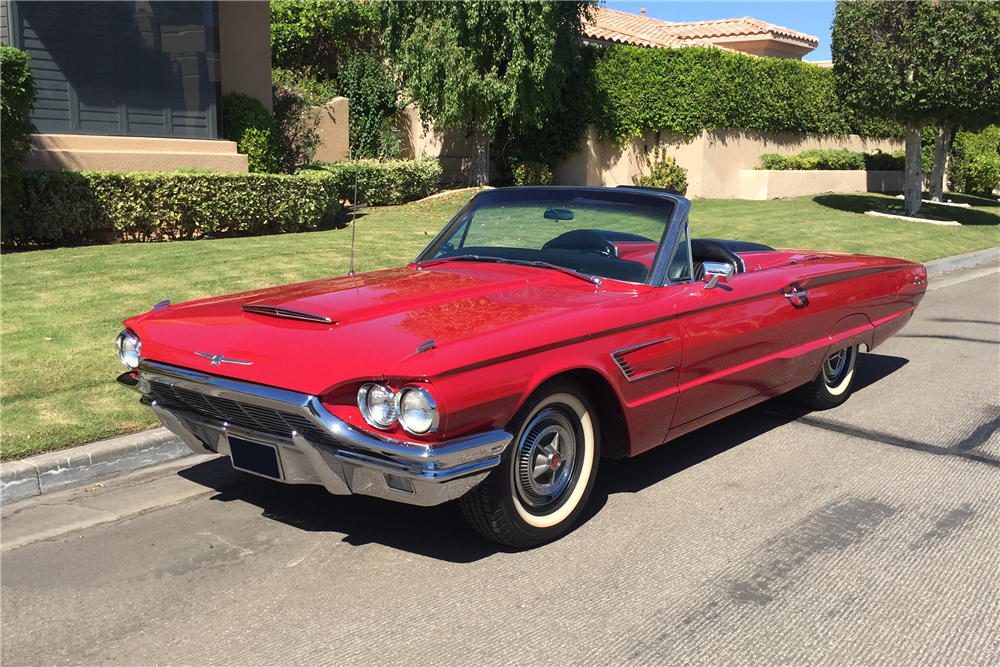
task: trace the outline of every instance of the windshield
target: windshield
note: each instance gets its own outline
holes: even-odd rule
[[[417,262],[477,257],[521,263],[530,262],[552,265],[590,276],[635,283],[646,283],[673,216],[676,202],[668,198],[630,190],[547,187],[498,189],[482,193],[470,202],[417,258]]]

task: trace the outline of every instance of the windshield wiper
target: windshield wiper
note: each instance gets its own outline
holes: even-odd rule
[[[603,285],[603,281],[599,277],[550,263],[539,261],[519,260],[477,255],[457,255],[455,256],[447,257],[421,262],[419,266],[430,266],[452,261],[468,261],[485,262],[523,266],[535,267],[558,271],[582,279],[599,287]]]

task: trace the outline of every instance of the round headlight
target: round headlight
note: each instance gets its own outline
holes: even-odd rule
[[[377,428],[383,429],[391,427],[396,421],[395,395],[391,389],[379,384],[366,384],[359,389],[358,404],[364,418],[371,425]]]
[[[406,431],[416,434],[425,434],[436,429],[439,421],[438,409],[433,399],[428,391],[419,387],[405,387],[398,395],[396,409],[400,423]]]
[[[116,344],[121,362],[124,366],[130,370],[134,370],[138,367],[141,351],[141,342],[137,336],[128,330],[124,330],[117,337]]]

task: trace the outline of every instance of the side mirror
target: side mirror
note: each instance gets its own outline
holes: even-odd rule
[[[721,279],[725,278],[725,282],[729,282],[735,274],[735,265],[728,263],[706,261],[703,263],[704,269],[704,277],[708,280],[702,289],[713,289]]]

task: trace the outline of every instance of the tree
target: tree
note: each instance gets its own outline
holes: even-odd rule
[[[338,62],[351,51],[358,49],[367,50],[377,35],[380,17],[377,2],[348,2],[329,0],[274,0],[270,2],[272,66],[278,68],[293,70],[310,70],[327,79],[336,78]]]
[[[440,129],[461,130],[473,139],[475,146],[471,184],[482,185],[488,181],[488,147],[502,129],[512,134],[545,127],[552,116],[567,110],[562,95],[572,84],[570,79],[581,57],[581,21],[595,3],[583,1],[490,2],[479,0],[467,2],[421,2],[387,3],[383,6],[383,39],[390,59],[398,66],[409,100],[417,104],[422,120]]]
[[[932,179],[942,177],[948,142],[955,123],[988,124],[1000,114],[1000,57],[996,35],[1000,33],[1000,7],[988,2],[943,2],[917,1],[897,2],[881,0],[876,2],[838,2],[832,30],[832,50],[837,94],[845,104],[861,114],[888,118],[902,124],[905,132],[906,154],[904,184],[904,215],[919,213],[921,202],[921,131],[926,124],[940,127]]]

